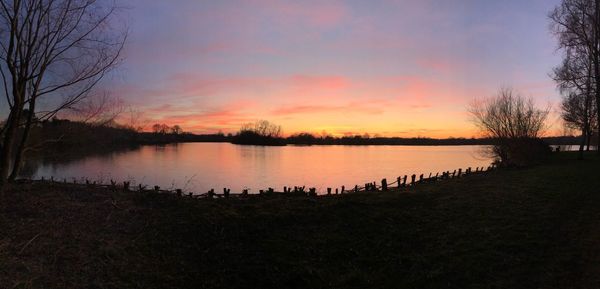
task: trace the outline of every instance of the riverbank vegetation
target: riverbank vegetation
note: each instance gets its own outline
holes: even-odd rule
[[[283,132],[281,126],[269,122],[265,120],[261,120],[254,123],[250,123],[243,125],[241,129],[231,138],[231,142],[235,144],[246,145],[254,145],[277,146],[286,145],[285,139],[283,137]]]
[[[37,157],[41,155],[57,158],[64,154],[73,154],[80,150],[83,156],[85,152],[110,151],[125,148],[133,148],[143,145],[155,145],[188,142],[229,142],[236,143],[236,136],[226,135],[222,133],[201,135],[184,132],[176,133],[172,130],[145,132],[128,127],[112,123],[102,125],[56,118],[44,121],[32,126],[29,139],[29,149],[25,152],[26,156]],[[425,138],[373,137],[362,135],[339,137],[334,137],[330,135],[318,136],[307,133],[302,133],[276,139],[278,144],[299,145],[489,145],[494,142],[488,138],[457,138],[439,139]],[[542,138],[545,142],[555,145],[573,145],[579,143],[579,136],[566,137],[556,137]]]
[[[600,162],[594,154],[579,162],[575,153],[554,153],[544,165],[522,169],[503,169],[437,183],[425,184],[397,192],[375,192],[317,197],[277,195],[226,199],[193,199],[174,195],[113,191],[109,189],[77,187],[62,184],[22,183],[9,186],[0,220],[0,283],[10,288],[376,288],[596,288],[600,281],[600,245],[598,236],[600,196],[597,192],[600,182],[595,174],[600,168]]]
[[[482,100],[478,100],[472,103],[469,110],[474,122],[484,136],[493,141],[489,147],[488,154],[494,159],[497,164],[505,167],[526,166],[541,162],[548,156],[551,151],[550,146],[540,138],[547,127],[546,121],[551,108],[537,108],[532,98],[526,98],[511,88],[501,88],[496,96]]]
[[[235,135],[219,133],[213,134],[195,134],[186,132],[174,133],[170,130],[154,132],[147,132],[139,131],[129,127],[116,124],[99,125],[62,119],[53,119],[41,123],[32,129],[31,145],[33,146],[37,143],[42,143],[47,139],[46,144],[50,144],[47,148],[53,149],[80,148],[90,148],[94,146],[110,147],[176,143],[187,142],[225,142],[238,143]],[[278,137],[276,143],[291,145],[490,145],[494,141],[489,138],[453,138],[439,139],[420,137],[407,138],[397,137],[385,137],[362,135],[336,137],[329,135],[316,135],[308,133],[299,133],[284,137]],[[563,136],[559,137],[548,137],[542,138],[546,143],[554,145],[574,145],[579,143],[579,136]]]

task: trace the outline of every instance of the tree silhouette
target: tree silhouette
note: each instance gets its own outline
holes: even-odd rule
[[[545,127],[545,122],[549,113],[549,109],[539,109],[535,107],[532,99],[527,99],[510,88],[502,88],[495,97],[487,99],[484,101],[475,101],[471,106],[469,110],[475,124],[482,132],[484,136],[494,140],[494,145],[492,146],[491,153],[497,160],[501,164],[507,166],[515,166],[526,165],[533,161],[538,157],[537,153],[543,153],[546,149],[539,138]]]
[[[111,23],[117,7],[112,2],[83,0],[0,0],[0,73],[2,77],[3,88],[10,111],[5,125],[1,128],[2,142],[0,152],[0,187],[17,175],[27,143],[30,129],[34,122],[34,115],[42,120],[51,118],[64,109],[71,107],[87,96],[101,79],[119,62],[119,57],[126,38],[126,33],[115,28]],[[40,110],[38,106],[42,98],[53,99],[44,103],[56,103],[54,107],[47,107]],[[25,122],[21,121],[25,108],[31,112]],[[9,180],[9,170],[12,166],[14,168]]]
[[[581,70],[577,74],[584,72],[588,73],[590,84],[584,91],[589,91],[589,95],[593,95],[595,99],[596,107],[600,107],[600,72],[600,0],[562,0],[560,4],[550,13],[549,17],[551,21],[551,29],[558,39],[559,47],[565,54],[565,61],[562,65],[569,64],[587,62],[588,67],[579,67]],[[596,123],[600,123],[600,114],[596,114]],[[586,97],[584,93],[574,93],[581,97]],[[559,79],[559,85],[563,84],[564,79]],[[567,93],[568,98],[572,96],[572,93]]]

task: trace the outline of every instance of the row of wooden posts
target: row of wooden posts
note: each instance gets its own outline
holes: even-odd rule
[[[329,186],[326,191],[327,195],[364,192],[387,191],[395,188],[400,189],[416,185],[421,183],[432,182],[454,178],[456,178],[475,173],[480,173],[494,169],[494,165],[489,167],[478,167],[473,171],[471,167],[463,171],[462,169],[433,174],[431,173],[426,177],[423,173],[418,176],[414,174],[410,176],[406,175],[397,177],[395,182],[389,183],[386,178],[382,179],[379,186],[377,182],[365,183],[363,187],[356,185],[348,191],[344,185],[334,190]],[[116,181],[110,179],[110,185],[99,184],[94,181],[92,182],[86,179],[84,183],[78,183],[89,187],[104,186],[116,191],[120,187],[125,191],[153,192],[160,193],[174,193],[180,196],[184,195],[183,189],[167,190],[161,190],[160,186],[154,186],[152,191],[146,188],[148,187],[139,184],[135,190],[131,186],[131,182],[127,181],[123,182],[121,187]],[[312,196],[317,196],[317,190],[313,187],[307,190],[305,186],[299,186],[289,187],[285,186],[282,192],[277,192],[272,187],[265,190],[259,190],[260,195],[281,193],[288,194],[298,194]],[[210,198],[221,197],[228,198],[232,196],[246,196],[250,195],[249,189],[243,189],[241,193],[236,194],[232,194],[230,188],[224,188],[222,194],[217,194],[213,188],[206,193],[200,194],[186,193],[190,197],[203,197]],[[50,182],[56,182],[52,176]],[[78,184],[75,178],[72,183]],[[67,183],[67,179],[63,179],[63,183]],[[42,176],[41,181],[46,181]]]

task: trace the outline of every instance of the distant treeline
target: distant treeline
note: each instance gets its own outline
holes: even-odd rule
[[[353,136],[336,137],[330,136],[318,137],[310,134],[302,133],[283,138],[283,143],[291,145],[424,145],[428,146],[447,145],[489,145],[493,144],[493,140],[488,138],[449,138],[441,139],[418,137],[412,138],[390,137],[375,137]],[[551,145],[569,145],[576,144],[580,141],[580,137],[564,136],[562,137],[548,137],[542,139],[547,143]]]
[[[101,126],[80,122],[66,120],[55,119],[43,122],[32,129],[31,145],[32,151],[67,151],[71,152],[79,150],[85,151],[108,150],[119,148],[134,147],[140,145],[191,142],[226,142],[250,145],[488,145],[493,143],[492,139],[480,138],[449,138],[445,139],[423,138],[417,138],[350,136],[339,137],[327,136],[317,136],[306,133],[297,134],[287,137],[271,136],[267,138],[259,138],[248,132],[234,135],[230,134],[226,135],[222,133],[214,134],[194,134],[182,132],[139,132],[130,128],[119,126]],[[574,145],[579,143],[581,137],[569,136],[562,137],[548,137],[543,139],[549,144],[556,145]]]
[[[151,144],[161,144],[185,142],[226,142],[230,140],[223,134],[197,135],[183,132],[180,130],[153,132],[140,132],[132,128],[118,125],[98,125],[82,122],[59,119],[53,119],[51,120],[42,122],[35,126],[32,130],[31,146],[43,149],[59,150],[64,149],[88,149],[91,147],[111,148]]]

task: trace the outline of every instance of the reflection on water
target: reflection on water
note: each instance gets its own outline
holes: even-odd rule
[[[247,187],[252,192],[271,187],[281,190],[285,186],[299,186],[316,187],[318,191],[325,191],[327,187],[340,187],[344,185],[349,188],[357,184],[362,184],[387,178],[393,181],[398,176],[402,175],[434,173],[461,168],[489,166],[490,160],[480,154],[482,147],[478,146],[293,146],[278,147],[239,146],[226,143],[186,143],[173,145],[153,146],[144,146],[134,150],[124,151],[76,159],[64,162],[44,162],[33,165],[25,170],[34,178],[49,177],[73,179],[87,179],[106,182],[111,179],[151,185],[158,185],[164,188],[183,188],[184,190],[203,193],[214,187],[218,191],[226,187],[238,192]]]
[[[551,147],[553,150],[558,148],[561,151],[578,151],[580,147],[579,145],[551,145]],[[595,146],[591,145],[589,149],[590,150],[592,151],[597,150],[597,146]],[[586,150],[587,150],[587,146],[583,149]]]

